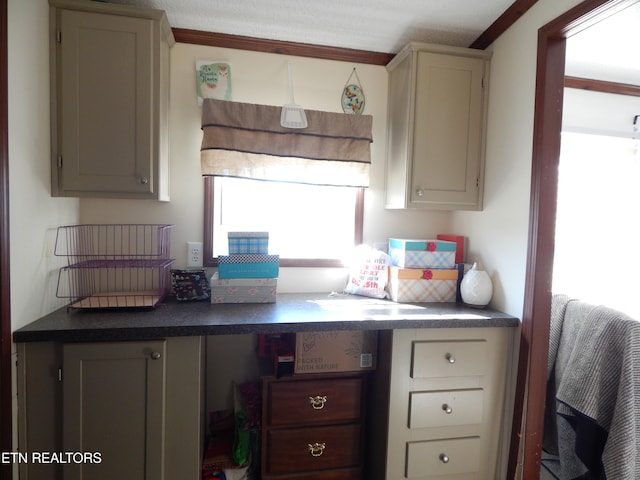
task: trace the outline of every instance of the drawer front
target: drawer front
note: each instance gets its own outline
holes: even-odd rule
[[[290,473],[341,468],[358,467],[361,461],[361,427],[358,423],[338,426],[280,429],[272,429],[267,431],[267,456],[266,467],[267,473]]]
[[[481,424],[483,420],[484,400],[484,391],[480,389],[467,389],[465,390],[439,391],[415,392],[410,393],[409,424],[410,428],[442,427],[460,425]]]
[[[417,341],[413,343],[413,348],[411,366],[411,378],[433,378],[463,376],[483,376],[487,370],[487,342],[483,340],[471,340],[469,341]]]
[[[361,468],[355,468],[353,469],[349,469],[327,470],[327,471],[311,473],[305,472],[298,474],[284,474],[286,475],[278,474],[273,475],[271,474],[263,474],[261,477],[262,480],[278,480],[282,479],[291,480],[360,480],[364,477]]]
[[[406,478],[431,477],[472,473],[480,471],[481,463],[480,453],[482,450],[479,437],[468,437],[464,438],[413,442],[407,443],[407,455]]]
[[[360,376],[352,378],[346,378],[315,380],[279,381],[271,382],[269,386],[268,411],[268,421],[271,426],[299,425],[304,424],[333,423],[339,421],[359,420],[361,416],[361,408],[363,380]]]

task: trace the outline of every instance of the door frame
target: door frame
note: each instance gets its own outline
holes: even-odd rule
[[[516,398],[509,457],[508,478],[539,479],[543,435],[544,411],[547,377],[547,363],[551,306],[551,291],[554,253],[558,176],[562,123],[562,111],[566,46],[567,38],[640,0],[586,0],[539,29],[536,78],[532,163],[527,263]]]

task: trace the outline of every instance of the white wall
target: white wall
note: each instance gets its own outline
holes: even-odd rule
[[[522,316],[527,253],[533,129],[537,42],[538,29],[580,2],[577,0],[540,0],[490,47],[493,52],[491,67],[484,203],[484,210],[480,212],[461,212],[453,214],[452,229],[469,237],[469,261],[479,260],[490,274],[494,282],[494,294],[492,306],[515,316]]]
[[[384,165],[386,142],[386,119],[387,73],[384,67],[279,55],[176,43],[171,52],[171,202],[84,199],[80,201],[81,221],[86,222],[155,222],[172,223],[176,225],[172,233],[172,255],[176,260],[176,267],[184,266],[186,261],[186,241],[202,241],[203,192],[199,161],[199,149],[201,141],[200,117],[202,112],[196,101],[195,90],[195,60],[227,61],[231,66],[233,100],[243,102],[282,105],[288,101],[287,84],[287,63],[290,59],[293,64],[296,102],[309,109],[341,112],[340,97],[343,88],[355,65],[366,96],[365,113],[373,116],[373,131],[371,185],[367,192],[365,201],[364,242],[369,243],[384,241],[391,236],[429,237],[448,230],[450,214],[441,212],[417,212],[387,211],[383,209]],[[346,283],[346,272],[341,269],[288,269],[282,268],[278,288],[279,292],[296,291],[324,291],[341,290]]]

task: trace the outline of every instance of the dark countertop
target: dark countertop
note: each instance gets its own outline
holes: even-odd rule
[[[151,309],[82,310],[61,308],[13,332],[14,342],[49,341],[108,341],[137,340],[178,336],[185,336],[337,330],[382,330],[410,328],[514,327],[519,325],[519,319],[495,310],[471,308],[453,303],[408,304],[351,295],[306,294],[278,294],[277,302],[272,304],[212,304],[207,301],[179,302],[172,298]]]

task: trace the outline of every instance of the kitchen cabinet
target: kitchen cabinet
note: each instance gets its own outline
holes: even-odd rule
[[[169,76],[170,48],[175,42],[164,12],[105,3],[73,0],[50,0],[51,14],[51,88],[52,196],[131,198],[168,200],[169,124]]]
[[[137,480],[160,478],[169,479],[199,479],[203,442],[204,408],[203,379],[204,342],[202,337],[173,337],[166,339],[143,341],[63,343],[59,342],[41,342],[20,344],[18,362],[18,396],[21,413],[19,427],[19,447],[21,452],[84,452],[81,456],[70,457],[71,461],[46,463],[31,461],[20,465],[21,478],[51,479],[55,478],[96,480],[118,478]]]
[[[509,410],[510,401],[506,399],[509,359],[513,357],[511,331],[501,328],[484,328],[480,329],[410,329],[393,331],[391,343],[391,364],[389,389],[387,445],[386,460],[386,480],[414,479],[433,480],[491,480],[504,477],[503,467],[506,452],[500,449],[501,441],[510,426],[504,412]]]
[[[364,404],[366,388],[366,374],[359,373],[345,374],[334,373],[299,375],[279,378],[264,377],[263,385],[262,480],[286,479],[291,480],[357,480],[363,477]]]
[[[386,67],[389,73],[385,207],[391,209],[404,209],[421,208],[447,210],[481,210],[484,175],[485,124],[488,91],[487,82],[490,58],[488,53],[477,50],[426,44],[414,42],[407,45]]]

